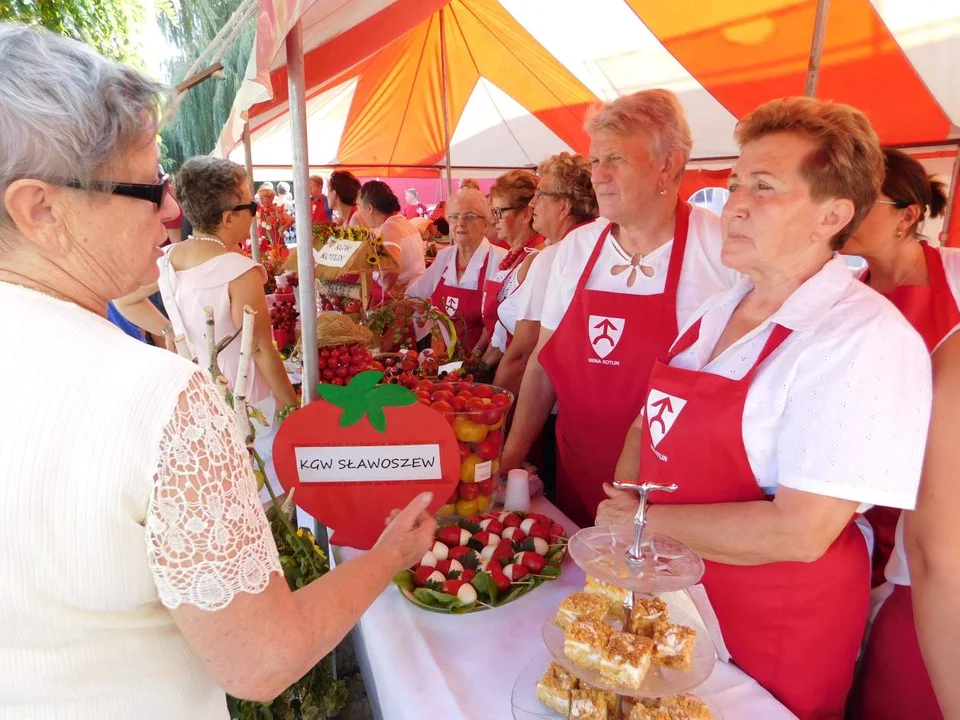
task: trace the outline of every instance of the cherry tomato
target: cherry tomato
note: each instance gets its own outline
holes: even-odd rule
[[[415,394],[419,400],[424,400],[431,401],[431,394],[428,392],[417,390]]]
[[[461,482],[458,489],[459,498],[467,501],[476,500],[481,494],[479,485],[476,483],[465,483]]]
[[[443,390],[435,390],[432,394],[432,399],[435,401],[444,401],[448,403],[452,400],[454,396],[451,392]]]
[[[428,380],[420,380],[416,386],[416,390],[421,391],[425,391],[428,393],[432,393],[435,389],[435,382]]]
[[[473,395],[473,384],[466,382],[458,382],[456,386],[457,393],[465,393],[472,397]]]
[[[344,366],[340,366],[333,372],[337,378],[345,378],[348,374],[348,368]]]
[[[452,396],[455,394],[456,390],[455,386],[449,382],[441,382],[437,384],[435,389],[438,391],[442,391],[449,392]]]
[[[450,401],[454,408],[456,412],[462,412],[466,411],[467,406],[467,402],[464,398],[460,396],[456,396]]]
[[[502,433],[499,431],[488,432],[486,438],[477,445],[476,452],[483,460],[493,460],[499,457],[501,451],[502,441]]]
[[[320,350],[320,357],[326,358],[330,358],[331,353],[329,349],[324,348]]]
[[[493,495],[496,489],[496,479],[492,477],[479,483],[474,483],[479,487],[479,496],[489,496]]]
[[[473,398],[473,395],[468,392],[462,392],[462,391],[457,393],[456,397],[461,398],[466,402]]]
[[[429,406],[433,405],[431,401],[428,397],[427,399],[419,399],[418,401],[419,403],[429,407]]]
[[[470,412],[477,412],[485,410],[486,406],[482,399],[478,398],[472,398],[467,401],[467,410]]]
[[[435,401],[431,403],[431,407],[439,412],[446,414],[453,414],[453,407],[446,401],[441,400],[439,401]]]
[[[497,425],[500,421],[506,409],[505,407],[497,407],[491,405],[478,414],[477,418],[479,422],[485,425],[492,426]]]
[[[318,368],[319,370],[323,370],[327,368],[327,360],[326,358],[321,356],[318,360]]]
[[[511,400],[510,396],[506,393],[496,393],[491,398],[494,405],[501,407],[507,406],[510,404]]]
[[[322,371],[322,375],[324,379],[328,380],[332,380],[335,376],[334,371],[328,368]]]
[[[417,367],[416,363],[408,360],[404,360],[400,365],[402,372],[413,372]]]
[[[374,370],[381,372],[384,372],[385,369],[383,364],[378,361],[371,361],[369,369]]]
[[[473,453],[469,445],[461,442],[457,445],[459,445],[460,458],[461,463]]]
[[[341,386],[345,385],[345,381],[343,378],[339,377],[334,377],[331,384]]]
[[[494,391],[492,386],[488,385],[480,384],[476,384],[473,389],[473,394],[475,397],[486,398],[490,398],[494,395]]]

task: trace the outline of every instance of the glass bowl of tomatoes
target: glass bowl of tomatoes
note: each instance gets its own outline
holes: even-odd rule
[[[500,460],[504,442],[504,432],[507,416],[514,402],[514,395],[507,390],[493,385],[464,381],[436,381],[425,379],[419,381],[413,388],[419,402],[443,414],[451,424],[460,448],[460,475],[456,490],[438,512],[438,516],[449,517],[455,516],[468,517],[487,511],[493,504],[498,488]]]

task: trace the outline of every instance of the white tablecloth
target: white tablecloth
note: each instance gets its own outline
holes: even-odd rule
[[[389,587],[363,616],[355,634],[359,664],[376,717],[388,720],[508,720],[512,719],[511,694],[515,681],[528,662],[543,648],[541,627],[565,596],[583,588],[585,574],[567,556],[560,579],[545,583],[529,594],[498,609],[464,615],[437,614],[420,609],[405,600],[394,586]],[[723,720],[757,719],[788,720],[795,716],[737,667],[717,661],[713,675],[693,692],[719,710]],[[559,520],[571,535],[578,528],[547,500],[538,497],[531,508]],[[360,552],[349,548],[334,548],[338,561],[345,562]]]

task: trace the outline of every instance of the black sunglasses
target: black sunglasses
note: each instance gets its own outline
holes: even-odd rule
[[[258,206],[256,202],[251,201],[250,203],[242,204],[235,206],[230,210],[237,211],[248,210],[251,214],[256,215],[256,213]]]
[[[125,183],[115,183],[109,185],[105,183],[95,183],[90,187],[85,187],[78,180],[64,180],[60,182],[63,186],[76,189],[87,190],[137,199],[152,202],[159,210],[162,205],[170,183],[170,176],[162,173],[155,184]]]

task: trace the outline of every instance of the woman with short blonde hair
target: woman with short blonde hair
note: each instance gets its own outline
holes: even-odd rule
[[[929,357],[921,340],[893,305],[852,277],[843,259],[834,255],[875,204],[883,175],[883,158],[876,135],[863,113],[850,107],[807,98],[787,98],[766,103],[744,117],[736,129],[742,149],[729,178],[730,197],[723,211],[723,262],[744,274],[734,287],[707,300],[649,376],[649,390],[627,438],[614,478],[679,486],[673,494],[660,493],[647,515],[649,530],[678,538],[706,561],[703,586],[731,659],[800,719],[843,717],[870,605],[870,563],[867,545],[854,519],[863,503],[912,508],[919,482],[931,402]],[[610,525],[631,521],[637,509],[636,495],[607,487],[596,523]]]
[[[604,496],[601,485],[612,477],[628,430],[643,399],[652,362],[666,351],[685,321],[708,296],[729,287],[737,276],[720,263],[720,219],[708,210],[690,206],[679,197],[679,186],[691,148],[690,131],[681,106],[673,92],[658,89],[641,91],[599,105],[590,112],[585,127],[590,137],[591,178],[601,219],[573,230],[557,251],[546,287],[537,345],[526,364],[514,421],[503,453],[504,469],[521,465],[556,404],[560,405],[557,423],[558,460],[557,501],[561,510],[581,526],[590,525]],[[537,214],[549,201],[545,198],[537,201]]]

